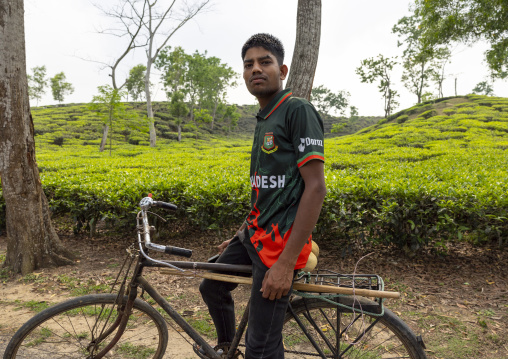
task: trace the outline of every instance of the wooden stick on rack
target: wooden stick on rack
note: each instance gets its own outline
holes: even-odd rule
[[[360,296],[382,298],[389,298],[396,299],[400,297],[400,292],[382,291],[363,289],[357,289],[324,285],[302,283],[294,282],[293,288],[300,291],[310,292],[329,293],[350,295],[354,294]],[[241,284],[252,285],[252,278],[207,272],[202,272],[186,271],[182,272],[174,269],[167,269],[165,268],[160,270],[161,273],[166,274],[194,277],[198,277],[208,279],[234,283]]]

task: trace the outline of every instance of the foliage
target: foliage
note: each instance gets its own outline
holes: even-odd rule
[[[240,120],[241,114],[236,105],[225,106],[223,117],[222,115],[222,122],[223,122],[228,125],[227,126],[229,130],[229,132],[237,127],[238,123],[239,118]]]
[[[42,97],[45,93],[45,89],[47,85],[46,72],[46,66],[32,67],[32,74],[27,74],[29,99],[35,99],[37,104]]]
[[[414,13],[422,17],[423,39],[425,43],[434,44],[446,44],[453,40],[470,44],[477,41],[484,40],[491,44],[491,48],[486,53],[486,61],[494,77],[503,78],[508,77],[508,2],[497,0],[415,0]]]
[[[126,88],[128,92],[131,96],[134,101],[143,100],[143,94],[145,90],[145,86],[146,66],[139,64],[131,69],[129,72],[129,76],[126,81]]]
[[[175,118],[175,122],[178,127],[178,141],[181,141],[181,126],[183,122],[183,118],[185,118],[189,112],[189,109],[183,101],[184,97],[184,92],[176,91],[171,94],[171,100],[169,106],[169,110],[171,115]]]
[[[345,110],[348,106],[350,94],[345,91],[340,91],[336,93],[331,92],[331,90],[327,88],[322,85],[312,88],[310,100],[312,103],[320,113],[329,115],[331,111],[344,115]]]
[[[212,132],[221,108],[225,107],[225,98],[227,89],[236,86],[236,79],[238,75],[233,69],[216,57],[208,57],[206,52],[202,54],[196,51],[191,55],[187,54],[181,47],[177,47],[173,50],[168,46],[162,50],[156,62],[156,68],[162,72],[161,78],[168,98],[170,99],[173,93],[178,91],[185,95],[184,100],[188,102],[190,109],[191,120],[195,120],[194,114],[206,111],[212,118],[203,122],[209,123]]]
[[[486,81],[483,81],[479,83],[473,88],[472,93],[481,95],[492,96],[494,95],[493,90],[493,89],[490,83]]]
[[[316,233],[321,240],[390,242],[413,251],[426,244],[445,246],[448,241],[468,239],[477,243],[489,240],[501,241],[508,236],[508,164],[506,160],[508,124],[508,99],[471,95],[460,104],[455,97],[433,104],[423,103],[395,114],[355,135],[326,139],[326,180],[328,191]],[[110,223],[134,225],[133,218],[140,198],[150,192],[158,199],[173,202],[179,207],[175,218],[185,219],[203,230],[242,222],[248,210],[250,194],[248,172],[251,144],[249,140],[227,139],[182,140],[169,146],[162,145],[158,149],[116,143],[112,157],[102,155],[88,146],[78,146],[76,141],[58,147],[50,145],[41,134],[36,137],[39,166],[44,189],[53,211],[57,213],[71,213],[81,228],[102,219]],[[34,115],[35,130],[42,124],[39,110]]]
[[[356,73],[360,76],[362,83],[372,83],[375,81],[379,81],[378,89],[383,95],[385,103],[384,109],[385,113],[385,117],[388,117],[399,103],[395,100],[399,96],[396,90],[392,89],[391,75],[390,72],[396,64],[395,59],[386,58],[380,54],[376,59],[372,58],[366,59],[361,62],[361,66],[356,69]]]
[[[121,100],[125,93],[113,88],[108,85],[103,86],[99,86],[98,89],[99,94],[93,97],[93,101],[89,104],[88,109],[94,112],[109,129],[109,133],[113,132],[113,123],[118,124],[119,127],[127,130],[130,128],[135,128],[138,130],[142,130],[145,126],[141,125],[136,112],[128,111],[128,108]],[[111,151],[111,140],[110,142],[110,153]]]
[[[63,102],[65,96],[74,92],[73,85],[66,81],[66,77],[64,73],[60,72],[50,79],[53,98],[60,103]]]
[[[451,55],[448,48],[434,44],[423,43],[421,40],[423,29],[419,26],[422,18],[416,15],[402,17],[391,31],[404,40],[398,43],[398,47],[405,45],[403,56],[404,59],[403,64],[404,72],[403,70],[402,80],[406,88],[417,96],[417,103],[420,103],[425,90],[429,85],[429,81],[432,79],[439,83],[438,88],[442,88],[442,82],[444,79],[444,73],[440,70],[440,66],[444,66]]]

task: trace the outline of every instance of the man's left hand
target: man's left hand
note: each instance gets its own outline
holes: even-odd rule
[[[293,267],[289,266],[276,262],[272,266],[265,274],[261,289],[262,294],[263,298],[267,298],[271,300],[279,299],[283,296],[287,295],[291,287],[294,275],[294,271]]]

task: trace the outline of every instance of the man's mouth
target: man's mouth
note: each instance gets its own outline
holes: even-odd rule
[[[255,84],[257,83],[261,83],[261,82],[265,81],[265,77],[259,76],[255,76],[257,77],[252,77],[250,81],[251,82]]]

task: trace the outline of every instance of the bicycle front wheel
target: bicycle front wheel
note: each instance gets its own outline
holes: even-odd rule
[[[23,358],[37,359],[56,358],[96,358],[96,354],[110,342],[117,332],[117,328],[109,330],[109,335],[105,335],[119,316],[117,298],[117,294],[99,294],[75,298],[49,308],[39,313],[22,326],[15,334],[9,343],[4,354],[4,359]],[[161,315],[152,307],[140,299],[136,299],[125,330],[120,339],[112,349],[107,353],[106,358],[162,358],[166,349],[168,338],[167,326]],[[103,338],[99,344],[97,338]]]
[[[287,310],[283,331],[283,337],[286,359],[306,358],[319,357],[324,358],[359,359],[396,358],[427,359],[423,348],[410,328],[392,312],[385,308],[383,316],[379,317],[360,314],[359,304],[364,311],[375,313],[379,311],[379,307],[376,303],[364,298],[357,298],[355,305],[356,311],[338,306],[326,301],[315,298],[302,298],[295,300],[291,303],[292,312]],[[340,302],[346,305],[353,306],[352,297],[341,297]]]

